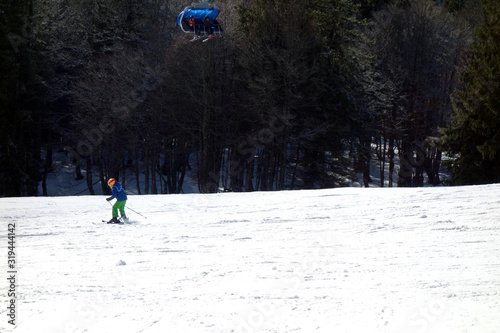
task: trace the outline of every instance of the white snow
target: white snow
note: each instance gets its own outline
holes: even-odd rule
[[[99,222],[110,217],[110,207],[104,196],[0,198],[1,303],[0,332],[52,333],[57,332],[141,332],[145,333],[168,332],[446,332],[500,332],[500,185],[481,186],[422,188],[344,188],[327,190],[241,193],[129,196],[128,206],[147,218],[128,210],[130,221],[127,225],[110,225]],[[16,326],[9,324],[8,310],[7,251],[9,222],[16,225]]]

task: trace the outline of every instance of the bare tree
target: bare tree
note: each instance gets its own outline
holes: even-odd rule
[[[431,1],[425,0],[418,0],[407,6],[399,8],[391,7],[376,13],[368,32],[374,40],[373,51],[377,58],[376,69],[385,83],[384,91],[389,102],[385,110],[380,110],[384,127],[382,128],[384,140],[389,140],[389,150],[386,156],[392,156],[396,147],[399,154],[400,164],[398,186],[424,186],[423,174],[426,170],[431,183],[436,184],[440,182],[435,167],[439,165],[440,154],[432,150],[427,140],[428,137],[437,135],[438,126],[443,125],[443,120],[451,111],[450,95],[456,82],[455,63],[463,43],[458,25],[454,21],[452,17]]]

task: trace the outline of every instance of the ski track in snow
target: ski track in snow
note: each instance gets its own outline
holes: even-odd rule
[[[1,303],[0,332],[139,332],[143,333],[172,332],[471,332],[500,332],[500,185],[483,186],[406,189],[398,188],[346,188],[326,190],[202,195],[130,196],[127,205],[145,215],[146,219],[128,210],[131,221],[124,225],[110,225],[98,222],[110,216],[110,208],[103,196],[12,198],[0,198],[0,216],[4,226],[0,234],[1,267],[2,277],[7,271],[7,223],[16,223],[17,297],[17,326],[9,325],[6,305],[9,301],[6,278],[0,284]]]

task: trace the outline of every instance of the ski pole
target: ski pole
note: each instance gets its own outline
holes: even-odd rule
[[[128,209],[139,215],[144,218],[146,219],[148,218],[138,212],[129,207],[126,208]]]
[[[133,209],[127,206],[127,210],[128,209],[139,215],[144,218],[147,219],[147,217],[146,217]],[[112,206],[113,206],[109,200],[108,203]]]

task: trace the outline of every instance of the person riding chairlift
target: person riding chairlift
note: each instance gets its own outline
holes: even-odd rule
[[[198,35],[198,30],[196,25],[195,20],[193,16],[191,16],[188,22],[189,27],[193,32],[194,30],[195,35]]]
[[[206,16],[204,20],[205,34],[206,32],[209,36],[210,37],[214,37],[213,35],[214,31],[214,27],[208,16]]]

